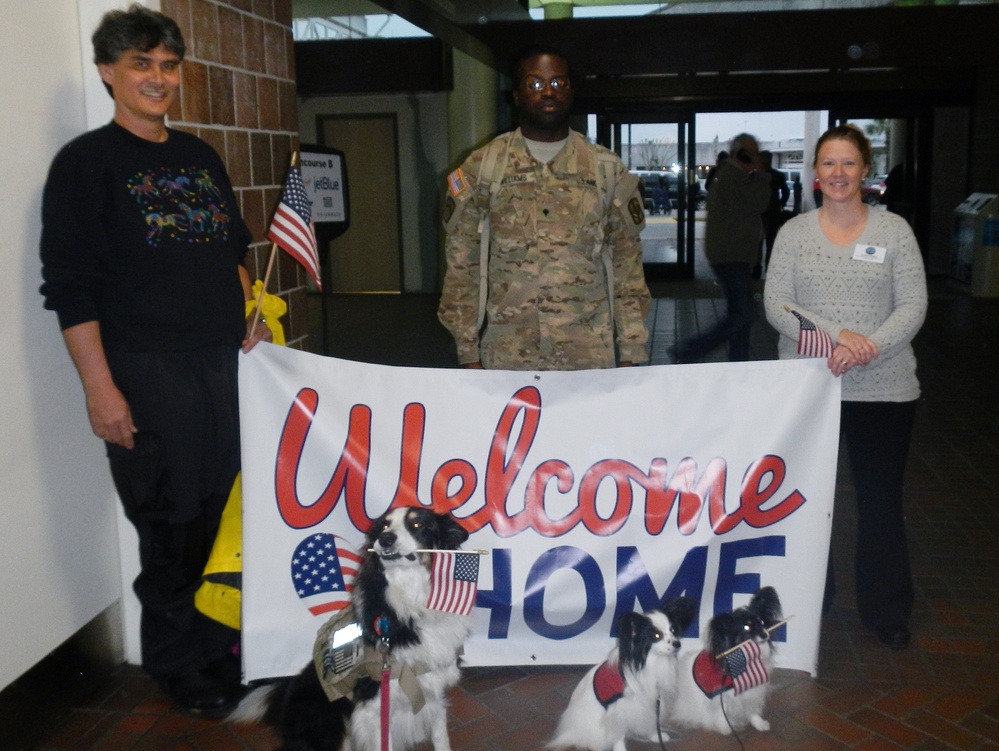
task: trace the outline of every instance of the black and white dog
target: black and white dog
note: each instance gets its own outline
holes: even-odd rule
[[[643,614],[628,611],[619,618],[617,644],[610,652],[605,662],[590,669],[577,686],[548,746],[554,749],[574,747],[594,751],[625,751],[625,738],[631,737],[646,740],[667,740],[669,736],[658,728],[658,708],[661,700],[670,701],[677,686],[677,654],[681,645],[680,636],[696,616],[697,602],[685,596],[666,601],[659,609]]]
[[[374,664],[373,674],[378,676],[387,661],[391,669],[389,732],[393,751],[405,751],[429,739],[435,751],[450,751],[446,712],[446,690],[459,682],[458,658],[469,631],[470,617],[428,608],[431,572],[431,554],[415,551],[432,549],[458,550],[469,534],[451,515],[435,513],[422,507],[393,509],[373,523],[366,540],[366,554],[355,579],[352,599],[353,615],[367,661]],[[315,666],[311,663],[298,675],[251,693],[229,719],[234,722],[264,720],[276,725],[286,751],[382,751],[381,680],[363,675],[353,683],[347,697],[330,700]]]
[[[769,688],[769,676],[774,666],[774,647],[769,631],[782,620],[781,606],[777,593],[772,587],[764,587],[753,596],[748,604],[729,613],[718,614],[710,621],[703,638],[703,650],[686,653],[680,658],[679,689],[674,704],[665,708],[663,723],[666,727],[681,726],[715,731],[727,735],[750,724],[758,731],[768,731],[771,725],[762,717]]]

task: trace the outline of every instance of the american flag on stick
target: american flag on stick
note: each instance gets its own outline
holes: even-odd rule
[[[760,647],[755,641],[748,641],[724,657],[726,671],[733,681],[733,692],[737,695],[751,688],[767,682],[769,677],[766,668],[763,663]]]
[[[271,241],[282,248],[304,267],[316,283],[318,289],[322,290],[318,246],[311,217],[311,205],[298,165],[292,165],[288,171],[284,191],[271,223],[267,236]]]
[[[430,609],[461,615],[469,615],[474,606],[476,597],[479,566],[479,552],[445,551],[435,551],[433,554],[430,589],[427,605]]]
[[[799,323],[799,332],[797,348],[797,354],[807,357],[830,357],[834,348],[832,340],[827,333],[817,327],[812,321],[795,311],[788,308],[791,313],[796,317]]]

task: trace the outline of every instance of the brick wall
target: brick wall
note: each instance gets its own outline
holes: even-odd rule
[[[175,20],[183,32],[188,51],[181,69],[181,95],[170,116],[170,125],[193,133],[212,145],[224,159],[254,241],[246,261],[253,279],[263,279],[272,247],[264,236],[279,197],[292,151],[299,147],[293,46],[291,32],[291,0],[161,0],[161,11]],[[278,250],[266,290],[283,298],[290,308],[282,321],[289,346],[306,349],[307,329],[306,273],[286,252]]]

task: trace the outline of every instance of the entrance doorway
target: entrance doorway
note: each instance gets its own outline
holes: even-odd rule
[[[698,212],[704,213],[706,195],[696,173],[694,157],[695,136],[692,117],[679,117],[655,113],[639,115],[621,113],[595,116],[597,141],[618,153],[627,168],[639,178],[646,215],[646,226],[642,234],[643,263],[647,277],[651,279],[674,278],[692,278],[694,274],[694,253],[695,219]]]

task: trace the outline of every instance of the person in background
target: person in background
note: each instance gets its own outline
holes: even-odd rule
[[[637,179],[611,151],[593,144],[568,126],[574,91],[569,62],[553,48],[532,47],[519,55],[515,64],[513,100],[519,111],[519,127],[473,153],[447,180],[448,192],[444,215],[447,266],[438,315],[456,341],[458,361],[463,367],[520,370],[574,370],[643,363],[648,360],[646,318],[650,297],[644,278],[639,234],[644,225],[644,212]]]
[[[720,344],[728,342],[728,360],[745,361],[749,359],[752,316],[752,269],[758,259],[763,235],[762,214],[770,200],[770,176],[764,169],[756,138],[743,132],[733,139],[730,146],[732,156],[720,162],[708,193],[705,238],[706,257],[726,297],[726,315],[713,326],[692,339],[679,343],[671,353],[675,363],[697,362]]]
[[[784,220],[784,207],[790,197],[790,190],[785,173],[773,167],[773,156],[771,152],[764,150],[759,153],[765,170],[771,177],[771,195],[769,204],[763,214],[764,230],[764,243],[761,255],[761,260],[754,268],[754,278],[758,279],[762,278],[763,269],[768,266],[774,243],[777,233]]]
[[[722,150],[717,153],[715,164],[709,168],[705,181],[705,191],[709,191],[714,179],[719,165],[730,156],[726,150]]]
[[[780,334],[778,349],[780,358],[797,358],[803,319],[812,323],[829,346],[828,367],[833,376],[842,379],[841,435],[844,440],[856,490],[858,521],[855,572],[857,606],[861,620],[890,648],[904,649],[910,642],[909,622],[914,596],[905,528],[903,480],[919,389],[912,341],[924,321],[927,307],[926,281],[920,250],[908,223],[894,214],[870,209],[862,200],[861,186],[871,167],[872,151],[868,138],[855,126],[845,125],[826,130],[817,143],[814,167],[823,197],[822,207],[789,220],[779,232],[765,287],[764,299],[767,318]],[[835,572],[830,556],[823,610],[831,608],[835,592]]]
[[[795,174],[792,183],[792,187],[793,205],[792,212],[795,216],[800,213],[802,209],[802,203],[803,189],[799,173]]]
[[[126,10],[106,13],[92,38],[99,76],[114,99],[114,121],[67,143],[52,161],[43,194],[41,252],[45,307],[56,312],[69,353],[80,374],[92,431],[105,442],[113,480],[126,515],[138,533],[141,570],[133,585],[141,605],[142,664],[174,701],[193,714],[213,717],[230,711],[240,697],[238,633],[200,614],[193,600],[240,462],[236,356],[272,336],[264,324],[251,331],[244,312],[250,293],[249,275],[243,260],[251,239],[222,161],[211,147],[191,135],[166,127],[166,115],[177,97],[185,43],[175,21],[136,3]]]

